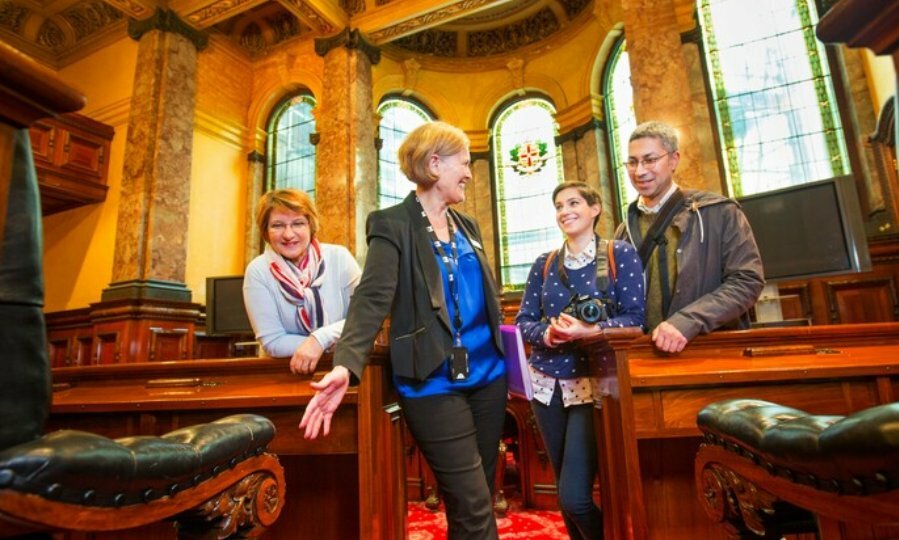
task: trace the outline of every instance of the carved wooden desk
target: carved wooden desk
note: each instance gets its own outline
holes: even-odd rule
[[[251,358],[127,364],[53,369],[54,395],[47,430],[63,428],[79,429],[113,437],[141,434],[156,434],[237,412],[252,412],[271,418],[278,432],[268,449],[278,455],[284,467],[287,489],[285,510],[264,538],[279,539],[392,539],[404,536],[406,512],[399,424],[391,420],[393,413],[383,408],[394,402],[383,350],[377,350],[360,386],[349,391],[333,419],[330,436],[312,441],[305,440],[297,427],[304,407],[314,394],[308,383],[313,377],[291,375],[286,359]],[[318,368],[329,369],[330,358],[324,357]]]
[[[646,336],[632,342],[632,331],[608,332],[609,341],[592,344],[591,365],[602,408],[597,414],[597,433],[601,464],[600,483],[608,539],[724,539],[722,531],[707,518],[697,498],[692,467],[700,441],[695,415],[707,404],[717,400],[742,397],[763,399],[821,414],[843,415],[879,404],[895,401],[899,395],[899,324],[821,326],[723,332],[697,338],[679,355],[663,356],[655,352]]]

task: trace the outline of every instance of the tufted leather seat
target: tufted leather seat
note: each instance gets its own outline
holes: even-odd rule
[[[835,519],[855,518],[874,523],[899,521],[899,403],[875,406],[847,416],[819,415],[761,400],[736,399],[712,403],[700,411],[696,422],[706,438],[697,457],[697,483],[707,505],[716,506],[709,514],[720,519],[729,512],[723,506],[729,496],[750,508],[763,511],[756,516],[749,516],[748,528],[768,529],[775,522],[760,515],[773,510],[775,500],[788,502],[816,513],[824,511],[840,514],[840,506],[847,511],[847,516],[837,515]],[[747,512],[732,508],[732,518],[747,519]],[[748,483],[761,495],[746,496]]]
[[[139,436],[114,440],[94,434],[71,430],[56,431],[34,441],[0,451],[0,489],[11,489],[40,496],[60,502],[105,507],[117,507],[145,503],[196,486],[247,459],[262,453],[275,434],[274,426],[268,419],[257,415],[233,415],[211,423],[184,428],[159,437]]]
[[[159,437],[136,436],[115,440],[85,432],[64,430],[42,435],[50,404],[50,373],[43,312],[42,226],[38,189],[26,125],[48,114],[78,110],[85,100],[26,57],[0,41],[0,371],[0,538],[57,530],[106,531],[134,528],[165,519],[176,520],[180,537],[225,538],[238,533],[242,538],[257,536],[278,517],[284,500],[284,474],[276,456],[264,452],[275,433],[273,422],[258,415],[235,415],[207,424],[184,428]]]

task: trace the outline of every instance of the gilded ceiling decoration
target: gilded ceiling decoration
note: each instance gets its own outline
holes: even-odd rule
[[[162,6],[200,33],[223,35],[251,60],[269,53],[293,40],[330,37],[347,28],[360,31],[365,38],[385,51],[392,51],[402,58],[416,57],[443,60],[495,57],[502,62],[503,56],[537,44],[586,19],[579,16],[590,12],[594,0],[409,0],[402,2],[395,0],[175,0],[171,2],[159,0],[0,0],[0,38],[54,67],[60,67],[126,35],[126,22],[147,20]]]
[[[493,4],[495,0],[463,0],[438,10],[427,12],[417,17],[412,18],[370,33],[370,39],[376,43],[381,43],[402,35],[408,34],[418,28],[428,28],[436,22],[450,21],[456,16],[471,9]]]
[[[420,54],[442,57],[452,57],[456,55],[457,47],[457,33],[438,30],[426,30],[398,39],[392,43],[408,51]]]
[[[512,51],[541,40],[556,32],[562,26],[550,8],[544,8],[534,15],[524,20],[495,29],[468,33],[468,45],[467,52],[468,56],[484,56]]]
[[[0,27],[5,28],[14,33],[20,34],[22,29],[23,23],[29,12],[27,8],[15,4],[11,1],[7,0],[2,0],[0,3]]]
[[[62,17],[66,20],[75,32],[75,41],[76,43],[94,32],[103,28],[110,24],[123,19],[123,15],[120,11],[109,5],[99,0],[90,0],[90,1],[77,4],[62,13]]]

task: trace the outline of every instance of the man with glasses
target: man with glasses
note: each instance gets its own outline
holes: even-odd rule
[[[652,339],[659,351],[679,353],[694,336],[720,328],[744,329],[749,327],[748,312],[761,293],[764,283],[762,262],[749,224],[737,202],[714,193],[679,188],[672,180],[680,158],[677,136],[673,128],[660,122],[650,121],[639,125],[630,136],[626,166],[631,181],[639,196],[628,206],[627,219],[617,229],[615,238],[627,240],[637,248],[643,262],[646,285],[646,327],[652,332]]]

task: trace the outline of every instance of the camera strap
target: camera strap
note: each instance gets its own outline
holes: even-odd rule
[[[644,268],[648,268],[650,258],[655,249],[659,247],[658,269],[660,280],[660,289],[663,315],[667,316],[671,301],[667,259],[667,246],[668,240],[664,235],[681,207],[681,203],[686,199],[682,191],[679,187],[669,198],[660,210],[656,218],[648,230],[639,247],[638,253]]]
[[[686,197],[679,187],[669,198],[660,210],[656,218],[653,222],[642,241],[638,249],[638,253],[645,269],[653,251],[659,245],[665,243],[664,236],[667,229],[680,208],[680,204]]]

